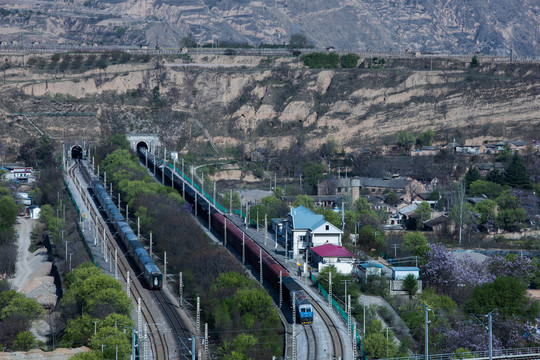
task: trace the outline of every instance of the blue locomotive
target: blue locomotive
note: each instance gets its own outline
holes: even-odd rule
[[[293,297],[293,291],[294,293],[294,297],[296,312],[297,322],[303,324],[309,324],[313,323],[313,309],[311,304],[304,291],[296,282],[293,278],[289,277],[285,277],[283,280],[283,284],[289,292],[289,298],[292,305]]]
[[[121,242],[126,250],[126,254],[131,256],[135,263],[138,269],[142,274],[150,289],[161,289],[163,282],[162,272],[160,270],[150,257],[137,237],[123,216],[120,212],[99,180],[94,179],[89,181],[91,187],[99,204],[108,217]],[[88,171],[83,164],[82,169],[88,176]]]

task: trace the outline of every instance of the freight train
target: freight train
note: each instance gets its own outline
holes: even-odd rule
[[[126,220],[120,212],[99,180],[91,177],[88,170],[85,165],[81,165],[82,170],[91,187],[98,205],[102,208],[111,223],[126,251],[126,255],[131,256],[137,268],[144,278],[149,288],[155,290],[162,288],[163,280],[163,274],[148,254],[139,240],[130,227]]]
[[[262,260],[263,276],[271,286],[279,292],[281,275],[282,290],[286,301],[291,305],[293,300],[295,301],[296,315],[299,323],[310,325],[313,321],[313,308],[306,295],[302,289],[284,268],[252,239],[229,220],[220,212],[190,186],[185,186],[185,200],[195,206],[198,215],[205,219],[211,218],[211,226],[221,237],[225,237],[225,220],[227,233],[226,235],[227,243],[231,246],[241,255],[243,247],[246,259],[254,269],[259,269],[261,259]],[[173,171],[152,155],[143,147],[138,148],[138,154],[142,162],[146,164],[151,171],[155,170],[155,177],[164,181],[165,185],[172,186],[182,192],[182,181],[178,175],[173,177]]]

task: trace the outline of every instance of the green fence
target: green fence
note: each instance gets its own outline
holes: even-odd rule
[[[316,285],[319,291],[324,297],[328,301],[328,292],[324,288],[321,283],[318,282],[313,274],[311,274],[311,279],[314,285]],[[332,299],[332,305],[338,312],[348,324],[348,315],[337,302],[333,297]],[[356,343],[359,347],[362,355],[362,358],[365,359],[365,356],[362,343],[360,335],[357,330],[355,334],[356,339]],[[355,331],[354,330],[353,325],[351,320],[351,332]]]

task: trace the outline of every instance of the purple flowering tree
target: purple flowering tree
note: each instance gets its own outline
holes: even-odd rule
[[[436,345],[443,353],[451,353],[460,348],[464,348],[470,351],[479,351],[488,350],[489,344],[489,338],[487,329],[477,322],[471,319],[471,320],[454,323],[452,327],[440,329],[438,339],[440,342]],[[497,336],[493,336],[492,339],[493,349],[500,349],[503,345]]]
[[[470,255],[466,255],[461,259],[457,259],[444,245],[440,244],[430,244],[426,263],[422,269],[422,279],[426,285],[433,287],[439,292],[449,296],[459,303],[463,303],[470,294],[473,288],[478,285],[494,281],[494,276],[488,272],[486,264],[475,261]]]
[[[532,263],[530,258],[512,255],[507,257],[498,256],[496,255],[486,260],[486,264],[491,274],[492,274],[496,277],[516,277],[522,279],[530,279],[534,275],[536,268]]]

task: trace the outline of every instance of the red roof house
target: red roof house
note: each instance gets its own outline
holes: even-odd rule
[[[323,245],[311,248],[311,258],[313,267],[317,267],[320,271],[325,267],[329,265],[333,265],[342,273],[350,273],[353,267],[352,264],[354,260],[354,255],[345,248],[334,244],[329,243]]]

